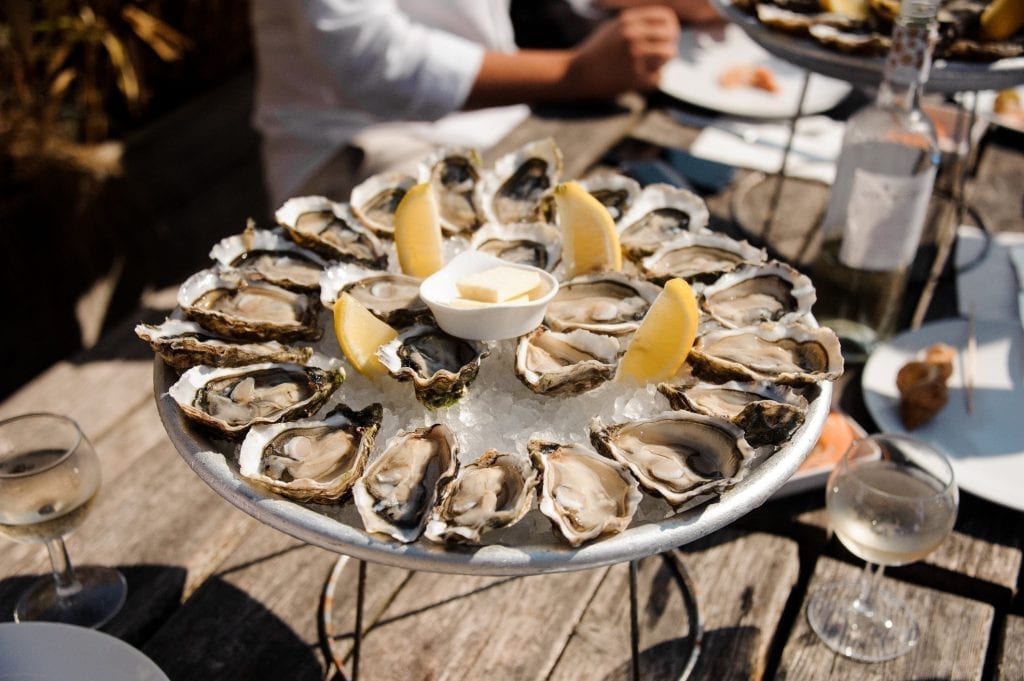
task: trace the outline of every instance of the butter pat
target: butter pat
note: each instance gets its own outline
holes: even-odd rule
[[[542,283],[539,273],[521,268],[509,266],[499,266],[466,275],[457,281],[456,285],[462,298],[485,303],[494,303],[505,302],[521,296],[526,296]]]

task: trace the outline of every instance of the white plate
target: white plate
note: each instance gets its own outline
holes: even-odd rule
[[[999,322],[978,321],[976,325],[977,349],[973,395],[974,413],[967,415],[962,376],[962,363],[967,335],[967,323],[960,318],[927,324],[918,330],[900,335],[881,345],[872,353],[865,367],[862,379],[865,404],[881,431],[895,433],[906,433],[898,415],[898,394],[894,379],[901,366],[930,344],[943,342],[960,349],[950,378],[948,403],[932,420],[916,429],[911,434],[936,444],[951,455],[957,482],[961,489],[1008,507],[1024,511],[1024,491],[1020,488],[1024,475],[1024,381],[1022,369],[1022,333],[1019,325]]]
[[[755,118],[779,118],[793,116],[798,105],[804,69],[772,56],[751,39],[738,25],[727,24],[713,29],[682,28],[678,45],[680,55],[663,66],[660,87],[662,91],[682,101],[724,113]],[[719,75],[730,66],[741,65],[766,65],[776,76],[781,91],[774,93],[751,87],[724,88],[719,85]],[[802,114],[818,113],[832,108],[850,92],[851,86],[846,82],[814,74],[810,80]]]
[[[1019,119],[997,113],[993,111],[995,100],[998,92],[994,90],[985,90],[977,93],[978,101],[977,109],[979,117],[986,119],[997,125],[1020,132],[1024,132],[1024,120]],[[1024,85],[1014,88],[1019,96],[1024,100]]]
[[[62,681],[70,679],[77,681],[169,681],[167,676],[148,658],[130,645],[112,636],[91,629],[62,624],[43,622],[0,623],[0,681]]]

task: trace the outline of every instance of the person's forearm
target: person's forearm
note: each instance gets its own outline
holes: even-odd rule
[[[484,56],[479,72],[465,103],[467,109],[522,103],[576,99],[587,96],[569,79],[572,57],[572,52],[567,50],[525,50],[509,54],[487,51]]]

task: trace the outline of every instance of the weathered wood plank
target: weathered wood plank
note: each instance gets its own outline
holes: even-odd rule
[[[884,663],[866,664],[850,660],[832,652],[812,631],[802,611],[784,649],[777,679],[842,679],[857,681],[871,679],[981,679],[994,613],[993,606],[957,596],[884,578],[883,585],[901,598],[913,609],[921,627],[921,637],[917,646],[906,655]],[[822,556],[818,561],[807,593],[810,599],[817,588],[835,579],[858,579],[859,571],[856,567]]]
[[[1024,648],[1021,644],[1024,639],[1024,617],[1011,615],[1007,617],[999,654],[999,660],[996,671],[996,681],[1018,681],[1024,678]]]
[[[705,629],[704,653],[699,659],[691,679],[758,679],[763,676],[768,650],[800,568],[795,541],[760,533],[748,534],[725,531],[681,551],[682,561],[693,580]],[[628,678],[630,661],[628,571],[625,565],[613,567],[589,606],[550,679],[556,681],[586,678]],[[676,679],[683,670],[690,650],[686,640],[689,630],[683,599],[663,560],[657,556],[641,561],[638,585],[641,620],[641,674],[644,679]]]

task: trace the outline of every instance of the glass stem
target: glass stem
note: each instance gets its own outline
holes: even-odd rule
[[[868,616],[872,615],[874,609],[873,607],[874,595],[880,583],[884,570],[884,565],[877,565],[876,569],[872,571],[872,563],[866,562],[861,574],[860,588],[860,592],[857,599],[853,604],[854,609]]]
[[[58,597],[62,599],[69,597],[79,592],[82,587],[76,577],[68,555],[66,547],[62,537],[46,540],[46,547],[51,561],[54,580]]]

